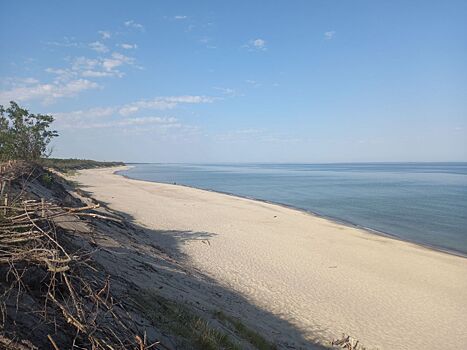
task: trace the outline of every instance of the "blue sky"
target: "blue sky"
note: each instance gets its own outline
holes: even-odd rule
[[[12,99],[34,112],[53,114],[56,118],[55,127],[61,135],[54,143],[54,156],[149,162],[351,162],[374,161],[467,161],[467,1],[346,1],[340,0],[298,1],[27,1],[2,1],[0,19],[0,105]]]

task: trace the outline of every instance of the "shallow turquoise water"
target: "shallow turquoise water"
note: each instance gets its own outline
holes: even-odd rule
[[[181,184],[255,198],[288,205],[307,210],[339,220],[397,236],[403,239],[467,254],[467,163],[369,163],[367,164],[138,164],[121,174],[136,179]]]

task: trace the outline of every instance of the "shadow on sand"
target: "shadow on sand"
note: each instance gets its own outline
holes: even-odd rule
[[[97,201],[93,198],[92,187],[80,186],[80,191],[91,200],[101,204],[104,213],[123,219],[123,223],[116,223],[103,220],[92,220],[94,234],[92,235],[93,247],[98,247],[98,251],[92,258],[109,273],[112,279],[117,281],[116,286],[118,293],[125,298],[128,304],[130,299],[149,293],[154,293],[163,298],[187,306],[209,322],[222,327],[214,315],[220,311],[224,314],[239,320],[247,327],[257,332],[281,349],[327,349],[315,343],[314,339],[323,339],[323,330],[313,330],[313,340],[306,339],[300,330],[280,315],[273,314],[255,305],[241,294],[224,286],[191,265],[189,257],[184,254],[181,248],[185,242],[196,240],[209,245],[209,240],[217,234],[210,232],[176,231],[154,230],[141,226],[131,215],[110,209],[108,203]],[[151,333],[151,328],[158,328],[157,324],[145,324],[142,320],[140,326],[150,336],[161,336],[161,332]],[[170,343],[172,348],[180,348],[167,332],[163,332],[165,344]],[[226,330],[233,335],[231,330]]]

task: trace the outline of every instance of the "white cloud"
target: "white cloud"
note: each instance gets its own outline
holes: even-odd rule
[[[205,96],[200,96],[187,95],[183,96],[159,97],[149,100],[142,100],[127,104],[119,108],[119,114],[123,116],[134,114],[143,109],[147,109],[166,110],[176,108],[180,104],[198,104],[209,103],[213,102],[216,98]]]
[[[4,103],[10,100],[20,101],[39,100],[45,103],[52,103],[59,98],[77,96],[80,92],[100,87],[92,78],[115,77],[123,77],[124,73],[121,70],[123,66],[128,65],[139,67],[135,65],[135,59],[118,52],[113,52],[109,55],[109,49],[103,42],[99,41],[88,43],[80,43],[71,37],[64,37],[63,41],[59,42],[50,42],[47,44],[57,46],[77,48],[90,48],[98,53],[105,54],[96,58],[83,57],[65,58],[69,63],[68,67],[59,68],[55,67],[46,68],[45,71],[53,76],[51,81],[39,81],[33,78],[23,78],[3,79],[0,91],[0,102]],[[125,24],[134,28],[143,29],[141,25],[133,21],[129,21]],[[98,31],[103,39],[109,39],[111,36],[110,32],[104,31]],[[136,44],[122,44],[121,47],[126,49],[133,48],[137,48]]]
[[[336,31],[328,31],[324,33],[324,37],[326,40],[330,40],[334,38],[336,34]]]
[[[102,36],[100,37],[104,40],[112,38],[111,37],[111,33],[108,31],[104,31],[102,30],[97,32]]]
[[[137,23],[133,20],[127,20],[129,21],[125,21],[124,24],[127,27],[134,28],[140,30],[140,31],[144,31],[144,26],[138,23]]]
[[[204,45],[205,45],[206,48],[211,49],[215,49],[218,47],[209,43],[213,42],[212,41],[212,39],[208,37],[204,37],[200,39],[199,38],[199,42]]]
[[[138,46],[135,44],[121,43],[123,44],[117,45],[124,49],[136,49]]]
[[[253,39],[248,42],[249,43],[243,46],[244,47],[245,47],[249,49],[249,51],[266,51],[267,49],[267,44],[265,40],[260,38],[256,38],[258,39]]]
[[[45,83],[33,82],[14,87],[8,90],[0,91],[0,103],[3,104],[11,100],[20,101],[20,102],[34,100],[39,100],[46,105],[54,102],[58,99],[65,97],[73,97],[83,91],[91,89],[95,89],[99,87],[97,83],[84,79],[75,79],[64,83],[57,81],[50,83]]]
[[[233,97],[235,96],[239,96],[239,95],[235,89],[222,87],[214,87],[212,88],[219,91],[223,94],[227,96]]]
[[[136,125],[157,124],[176,125],[180,125],[177,119],[173,117],[140,117],[138,118],[131,118],[123,119],[117,122],[116,125],[120,126],[131,125]]]
[[[176,119],[178,118],[170,117],[160,117],[154,116],[116,119],[110,117],[114,111],[114,109],[104,109],[97,108],[84,111],[82,110],[67,113],[54,113],[55,119],[56,117],[54,126],[61,129],[88,129],[105,128],[126,127],[155,126],[162,129],[175,128],[181,128],[186,127]]]
[[[241,135],[251,135],[255,134],[256,135],[263,132],[262,130],[258,129],[253,129],[249,128],[251,129],[244,129],[236,130],[235,133]]]
[[[82,77],[93,78],[112,77],[116,77],[115,76],[119,77],[123,76],[123,73],[109,72],[100,71],[92,70],[84,70],[80,73]]]
[[[100,53],[105,53],[109,51],[109,50],[106,45],[98,41],[88,44],[90,45],[88,46],[93,50]]]
[[[48,45],[49,45],[61,47],[73,47],[80,48],[84,46],[83,44],[76,41],[75,39],[76,38],[64,36],[66,37],[63,37],[63,41],[50,41],[45,43]]]
[[[53,68],[48,68],[44,70],[48,73],[50,73],[56,75],[56,77],[55,81],[60,82],[65,82],[76,78],[77,74],[69,69]]]
[[[78,110],[70,112],[60,113],[55,113],[53,114],[57,121],[58,120],[64,122],[64,121],[69,122],[80,122],[84,120],[94,119],[99,118],[111,116],[115,112],[115,108],[111,107],[102,108],[98,106],[97,108],[93,108],[86,110]]]
[[[262,39],[254,39],[252,43],[254,47],[256,47],[258,49],[265,49],[266,47],[266,41]]]
[[[111,54],[111,58],[104,58],[102,61],[102,67],[107,71],[113,71],[118,67],[122,65],[127,64],[132,65],[134,62],[134,58],[126,56],[122,54],[115,52]]]
[[[78,110],[69,112],[53,113],[56,118],[58,125],[69,128],[73,127],[80,128],[89,127],[89,125],[99,125],[103,127],[105,125],[119,125],[123,126],[138,125],[161,122],[175,124],[177,120],[171,117],[131,117],[129,116],[147,109],[154,110],[166,110],[175,108],[180,104],[196,104],[213,102],[216,99],[212,97],[193,95],[183,95],[181,96],[158,97],[148,100],[141,100],[123,105],[93,108],[85,110]]]
[[[54,126],[58,129],[111,129],[126,132],[136,133],[153,132],[160,136],[172,138],[184,137],[188,137],[199,134],[199,127],[182,123],[181,121],[172,116],[142,116],[133,114],[149,109],[162,110],[172,109],[181,104],[192,104],[209,103],[215,100],[215,98],[201,95],[182,95],[178,96],[158,97],[147,100],[141,100],[123,105],[93,108],[59,113],[49,113],[55,116]]]
[[[17,77],[6,77],[8,78],[3,78],[0,83],[2,86],[15,87],[21,86],[29,84],[35,84],[40,82],[36,79],[32,77],[21,78]]]
[[[259,82],[255,80],[248,79],[244,81],[246,82],[246,83],[256,88],[256,87],[260,87],[261,86],[261,82],[260,84]]]
[[[102,77],[122,77],[125,75],[118,68],[125,65],[134,65],[134,58],[115,52],[113,52],[109,57],[90,58],[82,56],[74,58],[71,63],[71,67],[67,69],[55,70],[56,71],[61,71],[63,77],[67,74],[72,76],[91,77],[97,78]],[[47,72],[54,72],[50,67]]]
[[[173,17],[175,18],[173,19],[178,20],[183,20],[189,18],[185,15],[177,15]]]
[[[259,39],[254,39],[249,41],[247,45],[244,45],[251,51],[266,51],[267,49],[266,44],[266,40],[257,38]]]
[[[32,78],[24,79],[17,79],[14,81],[7,81],[9,88],[0,91],[0,99],[1,103],[5,103],[11,100],[20,101],[39,100],[46,104],[50,104],[61,98],[77,96],[80,92],[100,87],[97,83],[87,78],[122,77],[123,73],[118,68],[124,65],[131,65],[135,62],[133,58],[114,52],[109,57],[101,58],[96,58],[78,57],[72,60],[69,68],[57,68],[49,67],[45,71],[55,76],[52,82],[44,83]]]

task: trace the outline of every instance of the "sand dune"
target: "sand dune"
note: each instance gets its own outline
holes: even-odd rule
[[[97,199],[108,203],[111,208],[128,213],[140,224],[155,229],[199,232],[190,239],[180,240],[180,249],[189,259],[189,263],[223,285],[239,293],[256,305],[290,322],[307,338],[327,344],[342,333],[347,333],[358,339],[369,348],[390,349],[460,349],[467,346],[467,259],[427,249],[413,244],[375,235],[359,229],[342,225],[296,210],[252,200],[180,186],[131,180],[114,174],[114,169],[81,170],[75,178]]]

